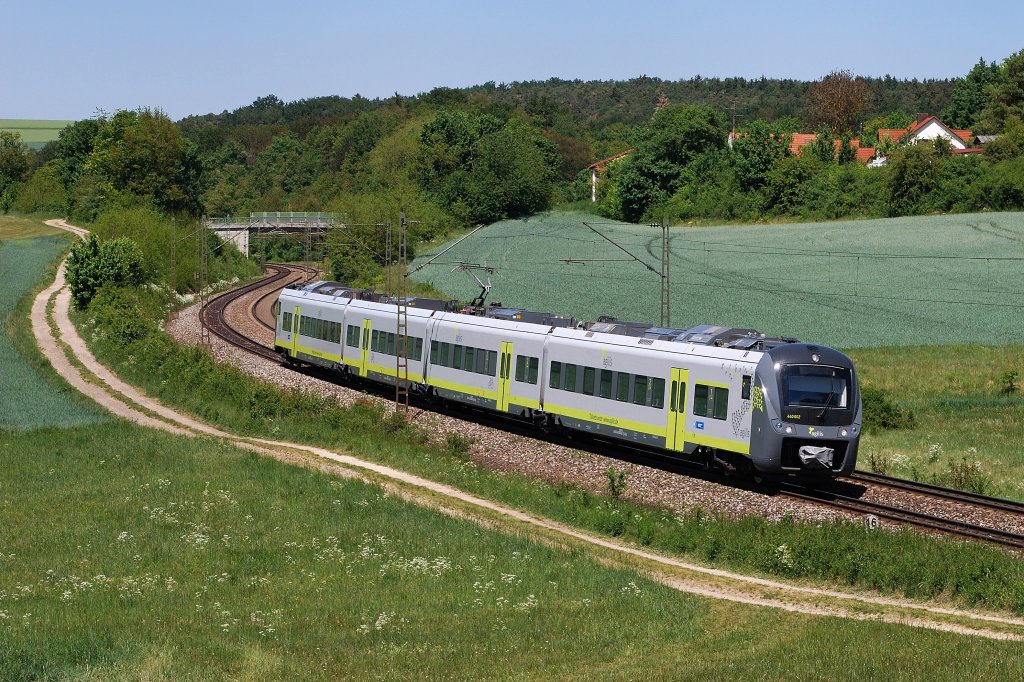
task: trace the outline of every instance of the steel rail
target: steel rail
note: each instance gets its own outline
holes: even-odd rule
[[[910,510],[880,503],[867,501],[825,490],[812,489],[788,482],[780,482],[779,493],[792,498],[818,503],[843,510],[869,514],[879,518],[966,538],[988,542],[1015,549],[1024,549],[1024,535],[1016,533]]]
[[[232,302],[252,291],[287,278],[291,272],[286,266],[268,265],[268,269],[275,272],[271,276],[232,290],[218,296],[207,303],[200,312],[200,320],[214,335],[233,346],[268,359],[280,361],[280,355],[266,346],[240,333],[228,324],[225,315],[226,308]]]
[[[861,481],[938,498],[957,501],[977,506],[1024,515],[1024,503],[944,487],[927,483],[907,480],[876,473],[856,471],[845,478],[851,481]]]

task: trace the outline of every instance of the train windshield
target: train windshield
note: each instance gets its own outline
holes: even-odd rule
[[[844,408],[848,406],[851,373],[849,369],[817,365],[787,365],[782,368],[783,398],[787,406],[831,407]]]

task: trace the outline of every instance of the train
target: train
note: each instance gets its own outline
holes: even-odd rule
[[[724,472],[751,475],[755,480],[785,478],[833,478],[850,474],[855,467],[862,421],[862,406],[856,373],[850,358],[837,350],[784,337],[771,338],[755,330],[704,325],[680,330],[605,316],[592,323],[565,316],[491,304],[469,305],[429,298],[395,298],[329,281],[317,281],[283,288],[275,305],[275,348],[285,363],[322,366],[346,378],[395,385],[400,378],[412,393],[521,418],[545,430],[559,430],[637,444],[699,461]]]

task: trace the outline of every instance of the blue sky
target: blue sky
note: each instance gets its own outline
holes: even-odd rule
[[[187,115],[235,109],[269,93],[288,101],[322,95],[379,97],[424,92],[436,87],[551,78],[594,80],[624,79],[644,74],[672,80],[695,76],[780,77],[813,80],[841,67],[862,75],[920,79],[962,76],[980,58],[999,61],[1024,47],[1024,2],[884,2],[832,3],[791,0],[782,2],[591,1],[525,0],[493,3],[440,0],[419,3],[390,0],[249,2],[180,0],[176,2],[14,0],[3,8],[4,38],[0,43],[0,118],[83,119],[97,112],[142,107],[160,108],[176,119]]]

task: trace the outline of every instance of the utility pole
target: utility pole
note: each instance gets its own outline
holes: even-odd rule
[[[198,271],[195,276],[198,292],[198,299],[199,303],[198,312],[200,316],[200,338],[199,343],[200,347],[207,348],[211,347],[211,342],[209,330],[201,321],[202,310],[206,307],[208,300],[209,270],[209,250],[207,240],[207,221],[205,215],[197,231],[197,241]]]
[[[396,391],[395,396],[396,410],[408,411],[409,403],[408,357],[409,351],[408,320],[408,307],[406,277],[407,256],[406,247],[407,221],[405,211],[400,211],[397,240],[397,279],[395,283],[397,312],[396,321]]]
[[[661,223],[662,233],[662,252],[661,275],[661,326],[665,328],[671,327],[670,301],[670,258],[669,227],[667,218],[663,218]]]
[[[176,296],[177,282],[177,272],[176,249],[177,240],[176,237],[176,221],[175,217],[171,217],[171,241],[170,256],[171,284],[172,291]]]

